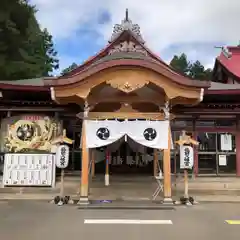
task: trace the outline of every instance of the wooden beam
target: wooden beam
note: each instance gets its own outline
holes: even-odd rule
[[[140,119],[159,120],[164,120],[165,118],[163,113],[157,112],[156,113],[150,112],[89,112],[88,117],[87,119],[92,120],[96,120],[113,119],[117,118],[118,119]],[[83,112],[81,112],[77,114],[77,117],[85,120]],[[174,119],[175,116],[171,114],[170,119],[170,120]]]
[[[135,103],[140,103],[145,102],[152,103],[158,105],[162,105],[164,102],[164,98],[162,95],[158,94],[154,94],[154,96],[143,98],[139,96],[122,96],[116,95],[108,97],[107,95],[106,97],[100,96],[96,96],[90,97],[88,98],[88,102],[91,106],[91,104],[108,103],[112,102],[113,103],[130,103],[128,104]]]

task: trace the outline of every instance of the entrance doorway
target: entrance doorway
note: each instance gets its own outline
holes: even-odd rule
[[[110,159],[109,166],[110,174],[117,174],[121,175],[124,174],[143,175],[147,175],[152,176],[153,172],[153,148],[141,148],[141,151],[135,151],[135,149],[132,149],[128,142],[122,141],[117,148],[111,150],[106,147],[96,149],[95,160],[95,174],[104,174],[106,166],[106,158],[108,153]],[[144,153],[143,150],[144,149]]]
[[[120,148],[116,151],[111,153],[111,158],[110,173],[117,174],[141,174],[152,175],[153,169],[153,149],[149,148],[146,148],[146,152],[142,153],[143,152],[137,152],[132,149],[127,142],[123,142],[120,146]]]

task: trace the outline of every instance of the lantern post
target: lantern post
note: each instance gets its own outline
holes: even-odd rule
[[[194,162],[194,158],[193,149],[192,145],[198,145],[199,143],[186,134],[186,131],[182,131],[182,134],[179,139],[179,140],[175,142],[180,146],[180,168],[183,169],[184,169],[184,200],[180,200],[183,202],[188,205],[191,204],[189,200],[189,196],[188,191],[189,190],[188,183],[188,170],[193,168]]]

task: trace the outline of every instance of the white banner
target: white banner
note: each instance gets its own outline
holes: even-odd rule
[[[168,147],[168,140],[169,122],[167,121],[140,121],[136,120],[138,121],[127,121],[123,122],[125,123],[126,134],[132,139],[136,142],[144,146],[152,148],[163,149],[167,149]]]
[[[190,146],[180,146],[180,168],[183,169],[192,169],[192,168],[194,164],[194,157],[193,148]]]
[[[87,120],[83,122],[85,122],[86,132],[86,140],[87,148],[95,148],[105,146],[113,143],[121,138],[125,135],[128,135],[131,139],[140,144],[147,147],[161,149],[168,149],[168,137],[169,121],[125,121],[121,122],[116,120],[111,120],[97,121]]]
[[[87,148],[95,148],[105,146],[111,144],[116,141],[118,140],[125,135],[124,129],[122,127],[122,122],[111,120],[113,121],[107,121],[109,120],[100,121],[86,120],[82,123],[85,124],[86,130],[86,142]]]

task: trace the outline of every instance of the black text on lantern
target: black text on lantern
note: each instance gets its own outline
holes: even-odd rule
[[[66,150],[63,146],[63,148],[61,148],[60,163],[61,166],[65,166],[66,156]]]
[[[190,153],[190,152],[189,148],[185,148],[184,151],[184,163],[186,167],[189,167],[190,163],[190,157],[189,159],[190,155],[189,157]]]

